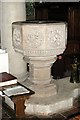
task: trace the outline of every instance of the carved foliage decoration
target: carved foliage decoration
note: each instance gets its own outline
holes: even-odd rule
[[[15,43],[16,45],[17,43],[17,46],[21,44],[21,30],[17,28],[14,28],[13,31],[13,40]]]

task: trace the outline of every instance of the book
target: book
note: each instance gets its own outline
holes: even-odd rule
[[[5,102],[8,106],[14,110],[18,108],[15,108],[18,106],[15,104],[18,104],[19,105],[17,101],[20,101],[21,98],[21,102],[23,98],[24,99],[26,100],[28,96],[32,95],[33,93],[34,95],[34,91],[33,91],[28,88],[24,86],[20,83],[19,84],[19,81],[17,85],[10,88],[5,88],[7,89],[3,90],[3,95],[5,95]],[[20,103],[21,104],[24,102]],[[16,105],[16,106],[15,106],[15,105]]]
[[[0,73],[3,72],[9,72],[9,65],[8,54],[6,50],[0,49]]]
[[[1,74],[0,72],[0,87],[7,86],[15,84],[17,84],[17,77],[15,77],[15,76],[11,74],[6,72],[2,72]]]
[[[20,85],[17,85],[17,86],[10,88],[8,88],[2,92],[9,97],[20,95],[21,95],[31,92],[29,90],[24,87]]]
[[[14,97],[26,94],[28,94],[30,91],[24,87],[20,85],[16,86],[15,86],[11,88],[7,88],[7,89],[3,91],[3,93],[5,96],[5,103],[10,106],[14,111],[15,109],[15,104],[12,99]]]

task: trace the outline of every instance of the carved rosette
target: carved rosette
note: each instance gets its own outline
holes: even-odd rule
[[[44,37],[43,39],[43,34],[41,30],[40,31],[38,27],[38,29],[35,27],[31,28],[31,26],[28,30],[26,36],[27,40],[27,42],[25,38],[25,46],[27,50],[27,47],[26,47],[28,44],[28,49],[35,49],[33,48],[38,49],[40,46],[41,48],[42,43],[43,45],[43,41]]]
[[[64,48],[65,47],[65,43],[64,39],[66,38],[66,34],[65,25],[59,24],[60,23],[52,25],[51,25],[47,27],[47,44],[50,48],[55,49]]]

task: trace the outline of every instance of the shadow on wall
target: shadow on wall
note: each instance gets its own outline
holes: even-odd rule
[[[1,47],[1,30],[0,32],[0,49]]]

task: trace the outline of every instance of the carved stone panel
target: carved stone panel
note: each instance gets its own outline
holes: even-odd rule
[[[40,23],[42,24],[38,23],[20,23],[22,24],[17,23],[15,23],[19,25],[16,26],[14,23],[13,28],[13,38],[14,48],[17,48],[15,49],[19,51],[22,50],[24,54],[24,55],[28,56],[32,56],[36,57],[35,56],[39,57],[40,55],[42,57],[47,56],[45,57],[60,54],[65,50],[66,36],[66,24],[64,23]]]
[[[18,51],[23,52],[22,39],[23,39],[22,36],[22,30],[20,26],[16,26],[18,27],[14,27],[12,32],[13,32],[12,36],[13,34],[13,44],[14,48],[18,49]]]
[[[50,46],[50,49],[52,47],[53,49],[60,48],[65,46],[63,46],[65,44],[63,43],[64,42],[63,39],[64,39],[64,34],[66,34],[64,33],[63,28],[61,28],[60,26],[55,26],[55,25],[50,27],[47,27],[47,41],[49,46]],[[55,26],[55,27],[54,27]]]
[[[25,39],[24,44],[24,45],[26,48],[27,49],[36,49],[36,50],[40,48],[41,48],[41,47],[43,43],[44,37],[43,30],[39,27],[41,26],[35,26],[37,25],[33,26],[35,25],[31,26],[27,25],[29,26],[25,27],[29,29],[24,29],[27,30],[23,32],[26,32],[25,35],[24,41]]]

